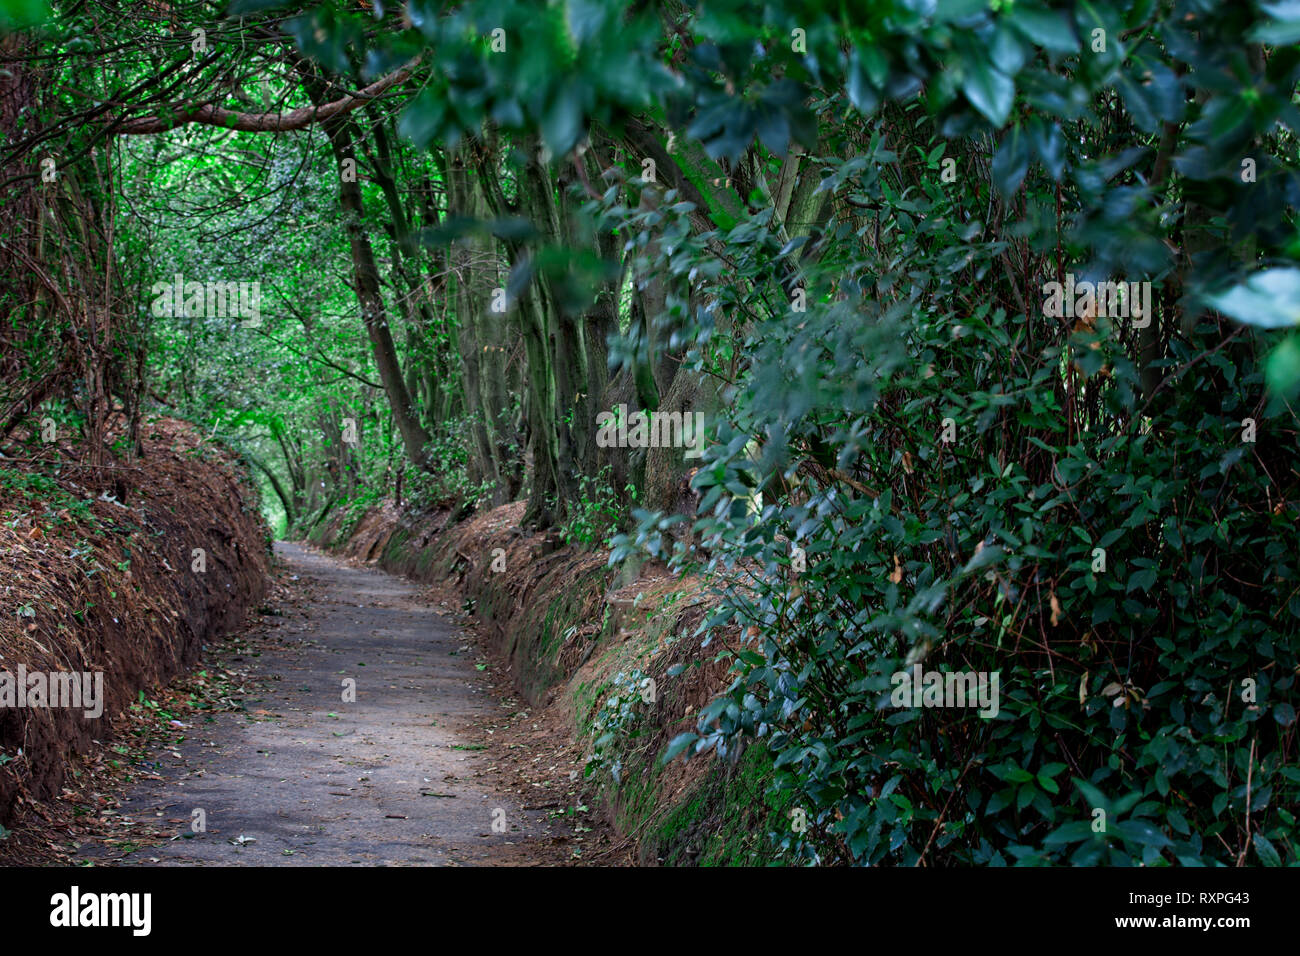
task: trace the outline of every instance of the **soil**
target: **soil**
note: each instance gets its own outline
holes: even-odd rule
[[[455,592],[429,588],[292,543],[276,543],[278,583],[271,602],[239,637],[207,650],[197,697],[193,687],[156,721],[154,739],[134,755],[129,787],[75,830],[72,861],[107,865],[554,865],[622,862],[627,850],[612,838],[584,784],[584,757],[554,715],[532,710],[516,697],[509,669],[461,608]],[[355,702],[344,702],[344,680],[355,680]],[[195,810],[204,811],[206,830],[195,833]]]
[[[0,457],[0,556],[7,572],[0,584],[0,672],[66,672],[102,674],[103,713],[94,717],[69,707],[0,707],[0,859],[13,863],[41,850],[44,824],[59,816],[68,789],[78,789],[94,772],[102,747],[142,692],[150,693],[197,663],[202,644],[242,624],[247,609],[261,601],[267,585],[268,533],[259,513],[247,503],[256,500],[243,466],[184,422],[164,418],[147,420],[138,459],[88,465],[84,442],[8,446],[9,451],[30,451],[29,457]],[[126,423],[120,415],[109,438],[120,434]]]

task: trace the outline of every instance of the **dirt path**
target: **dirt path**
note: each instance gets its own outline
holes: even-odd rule
[[[198,715],[179,744],[155,752],[150,780],[138,778],[119,809],[124,828],[152,825],[171,835],[160,844],[142,846],[120,861],[135,865],[409,865],[562,863],[574,856],[575,832],[585,832],[565,797],[520,779],[519,765],[550,766],[551,778],[568,780],[575,775],[554,742],[508,732],[523,717],[472,638],[407,581],[282,542],[275,549],[297,602],[285,616],[255,628],[241,656],[224,659],[247,670],[249,691],[241,712]],[[123,856],[121,847],[85,844],[79,856],[102,864]],[[206,813],[206,832],[193,833],[194,810]],[[344,681],[355,680],[355,702],[344,701]]]

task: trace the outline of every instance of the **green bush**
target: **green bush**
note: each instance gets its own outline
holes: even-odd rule
[[[990,36],[988,52],[962,46],[961,67],[908,102],[858,103],[923,64],[936,28],[918,23],[877,41],[877,75],[827,95],[824,120],[853,105],[877,114],[879,128],[830,140],[817,158],[832,211],[815,229],[789,235],[764,204],[732,227],[692,237],[669,209],[660,228],[672,250],[653,264],[681,281],[721,275],[705,308],[658,319],[677,340],[696,343],[687,360],[723,381],[726,415],[693,483],[701,496],[691,541],[671,543],[668,515],[638,511],[634,530],[616,540],[614,561],[640,553],[711,572],[727,591],[704,631],[731,650],[733,681],[665,755],[734,750],[747,737],[763,737],[774,756],[775,786],[808,821],[775,836],[783,848],[807,861],[944,865],[1297,863],[1295,807],[1300,804],[1296,676],[1300,661],[1300,477],[1292,381],[1267,362],[1296,338],[1276,328],[1255,271],[1293,258],[1297,179],[1294,111],[1281,107],[1296,84],[1298,55],[1288,47],[1252,63],[1256,94],[1286,114],[1244,111],[1234,74],[1259,27],[1240,11],[1194,5],[1196,29],[1173,17],[1102,62],[1062,33],[1074,55],[1045,54],[1007,32],[996,13],[970,14],[972,36]],[[1153,307],[1144,316],[1054,316],[1045,309],[1049,284],[1067,274],[1151,282]],[[999,679],[996,716],[961,706],[916,706],[894,691],[915,669]],[[1007,69],[1017,78],[996,111],[978,83],[962,90],[994,135],[956,99],[952,81]],[[1095,17],[1115,35],[1146,17],[1143,5],[1080,5],[1079,37]],[[1271,170],[1266,189],[1244,190],[1238,172],[1247,151]],[[1300,270],[1282,270],[1276,301],[1300,303]],[[1159,153],[1182,177],[1169,193],[1155,175]],[[961,175],[941,177],[948,156]]]
[[[604,542],[620,520],[623,512],[622,506],[611,484],[611,469],[607,466],[596,476],[579,476],[578,481],[579,494],[577,500],[569,503],[565,518],[561,523],[559,531],[566,545],[578,544],[587,547]],[[635,490],[629,485],[625,492],[633,496]]]

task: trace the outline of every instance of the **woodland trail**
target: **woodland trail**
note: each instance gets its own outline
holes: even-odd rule
[[[196,717],[181,744],[156,751],[152,779],[138,779],[119,809],[126,826],[154,824],[171,834],[120,859],[121,852],[101,843],[83,845],[81,859],[137,865],[425,865],[556,864],[569,860],[572,828],[539,809],[521,805],[526,782],[507,783],[501,765],[526,762],[532,767],[559,751],[535,756],[505,728],[514,715],[495,695],[482,655],[467,631],[443,617],[418,586],[378,570],[354,566],[289,542],[274,547],[299,603],[276,626],[258,626],[270,640],[252,634],[241,665],[248,670],[250,693],[243,710]],[[207,832],[192,833],[193,810],[205,811]],[[347,678],[355,679],[355,703],[342,701]],[[529,798],[540,802],[542,791],[529,790]]]

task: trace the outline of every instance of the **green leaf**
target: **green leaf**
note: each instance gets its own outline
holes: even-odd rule
[[[444,100],[429,90],[425,90],[405,107],[398,119],[398,133],[420,149],[427,148],[432,141],[440,136],[444,123],[446,107]]]
[[[1253,839],[1256,854],[1263,865],[1270,867],[1281,867],[1283,863],[1278,851],[1270,841],[1260,833],[1255,833]]]
[[[764,146],[774,155],[782,158],[787,154],[790,137],[790,128],[786,115],[776,108],[768,107],[760,112],[757,124],[757,135]]]
[[[1300,41],[1300,4],[1293,0],[1281,0],[1281,2],[1269,4],[1261,4],[1260,9],[1275,22],[1256,24],[1248,33],[1249,38],[1261,43],[1279,46],[1294,44]]]
[[[661,762],[666,765],[681,754],[689,747],[693,745],[699,738],[696,733],[686,732],[678,735],[669,743]]]
[[[1030,159],[1028,137],[1017,124],[1008,130],[1004,135],[993,157],[991,167],[993,182],[1004,196],[1009,197],[1015,193],[1027,173]]]
[[[999,546],[985,546],[978,551],[967,563],[963,569],[963,573],[971,573],[1000,561],[1005,555],[1005,550]]]
[[[877,47],[869,45],[857,48],[856,52],[866,70],[872,84],[878,89],[884,87],[889,75],[889,64],[884,54]]]
[[[541,129],[542,139],[554,158],[565,156],[574,146],[583,132],[583,121],[582,106],[576,82],[571,81],[560,88],[542,118]]]
[[[1205,302],[1212,307],[1246,324],[1266,328],[1284,328],[1300,325],[1300,268],[1274,268],[1259,272],[1228,291],[1203,297]]]
[[[1065,14],[1053,11],[1033,8],[1021,3],[1016,3],[1011,9],[1008,20],[1014,28],[1032,42],[1049,51],[1060,53],[1072,53],[1079,51],[1079,42],[1075,29]]]
[[[509,216],[488,221],[485,225],[488,231],[494,236],[504,241],[513,242],[524,242],[532,240],[538,236],[537,230],[533,223],[527,218],[515,216]]]
[[[1265,367],[1265,379],[1270,392],[1288,400],[1294,400],[1300,393],[1300,336],[1293,335],[1288,337],[1276,346],[1268,356]]]
[[[995,793],[991,796],[985,809],[986,814],[990,815],[994,814],[1003,809],[1010,804],[1011,797],[1014,792],[1013,788],[1006,788]]]
[[[1062,825],[1042,839],[1045,846],[1057,846],[1065,844],[1082,842],[1090,839],[1096,835],[1088,821],[1074,821]]]
[[[1135,572],[1129,577],[1126,587],[1126,593],[1138,590],[1145,593],[1150,590],[1157,580],[1158,574],[1157,570],[1152,568],[1146,568]]]
[[[860,51],[855,50],[849,63],[847,93],[853,106],[865,115],[873,114],[880,104],[880,97],[869,77],[867,66]]]
[[[1121,823],[1111,824],[1110,829],[1113,833],[1125,841],[1137,843],[1144,846],[1164,847],[1171,845],[1171,841],[1164,833],[1147,821],[1130,819]]]
[[[1093,809],[1109,809],[1111,801],[1092,784],[1079,778],[1071,778],[1078,790],[1083,795],[1088,806]]]
[[[1064,171],[1065,163],[1065,142],[1059,124],[1045,122],[1041,117],[1033,117],[1028,128],[1031,142],[1035,153],[1042,162],[1048,173],[1054,180],[1059,181]]]
[[[993,65],[1009,77],[1014,77],[1022,68],[1026,59],[1026,53],[1014,31],[1003,21],[994,34],[990,49]]]
[[[611,9],[609,5],[593,0],[566,0],[566,18],[570,33],[575,43],[580,46],[589,40],[599,37],[606,26],[606,20]]]
[[[961,86],[962,91],[970,103],[996,127],[1001,128],[1007,121],[1014,101],[1015,89],[1013,80],[990,63],[982,60],[976,60],[968,63],[966,73]]]

